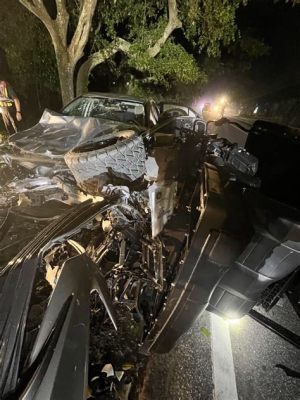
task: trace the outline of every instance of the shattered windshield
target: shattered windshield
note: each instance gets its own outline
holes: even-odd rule
[[[134,101],[100,97],[81,97],[76,99],[64,108],[62,113],[67,116],[90,117],[108,119],[128,123],[133,122],[142,125],[145,123],[145,112],[143,103]]]

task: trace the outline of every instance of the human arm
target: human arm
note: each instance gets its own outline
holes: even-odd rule
[[[22,120],[21,107],[19,99],[16,97],[13,98],[15,104],[16,112],[16,117],[17,121],[21,121]]]
[[[21,121],[22,120],[21,107],[20,101],[17,96],[12,87],[9,84],[8,89],[8,95],[14,102],[15,107],[16,111],[16,117],[17,121]]]

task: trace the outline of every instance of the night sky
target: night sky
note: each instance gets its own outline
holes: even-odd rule
[[[260,100],[275,101],[279,99],[299,97],[300,89],[300,5],[294,7],[283,0],[276,3],[272,0],[249,0],[248,5],[239,9],[237,13],[237,24],[242,36],[246,31],[252,36],[263,41],[269,48],[269,54],[252,61],[251,69],[244,71],[236,66],[222,75],[217,75],[211,79],[204,91],[204,95],[209,99],[213,99],[221,93],[226,93],[246,102]],[[220,61],[226,63],[226,49]]]
[[[256,87],[252,88],[253,94],[263,96],[275,96],[280,93],[281,95],[292,96],[299,92],[300,84],[300,6],[293,7],[283,1],[278,2],[274,4],[274,0],[250,0],[247,7],[241,7],[237,14],[237,20],[238,26],[242,29],[251,29],[257,38],[263,39],[266,44],[270,46],[270,54],[255,61],[252,68],[249,72],[249,77]]]

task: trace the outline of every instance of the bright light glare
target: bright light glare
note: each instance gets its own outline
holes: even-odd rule
[[[239,325],[241,321],[241,318],[236,318],[234,319],[226,319],[226,322],[230,325]]]
[[[232,312],[234,313],[229,313],[229,315],[228,317],[224,317],[224,320],[228,327],[233,329],[240,330],[240,329],[243,325],[243,321],[244,319],[243,317],[239,317],[236,313]]]

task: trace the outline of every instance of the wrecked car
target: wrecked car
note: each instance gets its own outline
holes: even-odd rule
[[[157,115],[157,123],[152,125],[132,123],[110,127],[106,132],[79,140],[61,154],[62,164],[43,165],[41,160],[31,160],[27,168],[24,159],[14,156],[16,146],[21,147],[22,134],[15,138],[9,154],[7,146],[2,151],[2,165],[11,170],[2,176],[1,214],[0,391],[2,398],[35,399],[59,398],[84,399],[93,396],[100,399],[128,398],[138,386],[143,355],[168,352],[205,309],[224,317],[239,318],[252,312],[255,305],[261,304],[267,309],[271,309],[282,293],[287,293],[299,313],[300,226],[299,198],[293,187],[299,178],[299,137],[297,133],[279,125],[257,121],[249,131],[245,147],[241,147],[208,131],[207,126],[200,118],[174,106]],[[286,330],[282,335],[299,347],[299,338]],[[30,152],[39,155],[43,142],[35,149],[32,140]],[[116,110],[98,114],[104,118]]]
[[[180,133],[174,124],[174,117],[181,116],[188,128],[199,115],[189,107],[171,103],[156,103],[152,100],[143,101],[134,97],[100,93],[89,93],[75,99],[63,109],[60,113],[51,111],[46,109],[38,123],[33,127],[9,137],[9,144],[1,147],[2,163],[0,182],[6,182],[9,176],[14,179],[11,188],[14,193],[22,191],[33,195],[37,200],[39,196],[31,194],[34,191],[41,193],[42,181],[45,186],[44,194],[50,193],[47,199],[53,198],[51,193],[55,191],[54,198],[58,198],[74,203],[76,196],[81,201],[82,196],[74,189],[76,169],[86,170],[82,184],[89,178],[95,178],[92,171],[96,168],[103,171],[103,175],[109,175],[108,182],[112,183],[113,175],[117,175],[120,180],[122,175],[131,182],[143,176],[145,169],[145,152],[140,134],[146,130],[159,128],[161,130]],[[120,150],[127,159],[127,171],[118,171],[119,165],[124,169],[124,164],[117,164]],[[106,152],[108,148],[117,144],[103,166],[100,153]],[[73,186],[67,191],[67,185]],[[96,151],[96,160],[94,154],[91,150]],[[139,152],[140,162],[136,157]],[[30,174],[30,182],[27,180]],[[130,163],[134,164],[133,168]]]

